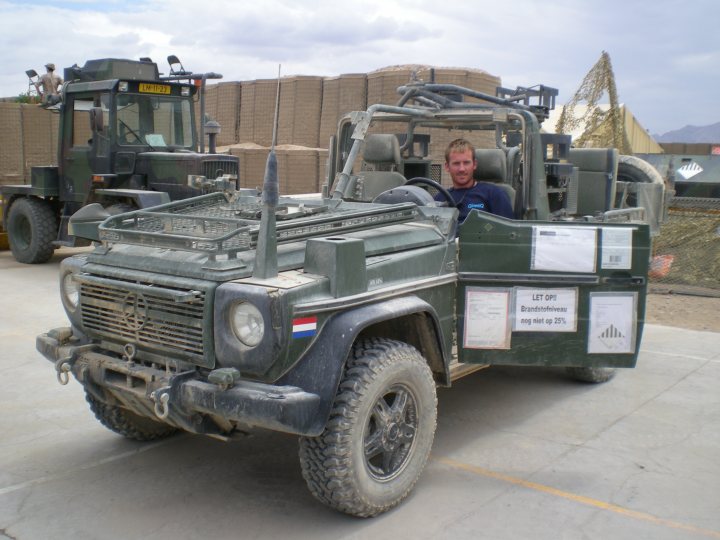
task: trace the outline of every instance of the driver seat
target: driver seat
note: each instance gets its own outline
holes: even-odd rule
[[[475,154],[476,164],[476,168],[473,175],[474,179],[480,182],[494,183],[504,191],[509,196],[511,207],[515,209],[516,191],[512,186],[507,183],[507,159],[504,151],[496,148],[494,149],[476,149]]]

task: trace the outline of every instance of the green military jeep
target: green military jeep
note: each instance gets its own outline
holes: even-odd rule
[[[575,378],[597,382],[609,379],[614,368],[635,366],[642,334],[651,233],[642,207],[626,207],[628,201],[657,200],[659,186],[650,178],[646,186],[618,185],[616,150],[569,150],[569,138],[543,137],[538,126],[554,96],[549,88],[531,105],[528,94],[505,99],[455,87],[420,83],[399,89],[403,97],[396,106],[376,105],[343,118],[331,147],[324,195],[278,197],[272,152],[262,195],[250,190],[216,193],[106,218],[98,227],[97,215],[78,213],[71,222],[74,234],[97,240],[95,251],[65,259],[60,270],[61,297],[71,325],[38,336],[37,349],[55,364],[59,380],[66,384],[71,372],[84,387],[90,407],[103,424],[126,437],[149,441],[181,430],[225,438],[255,426],[299,435],[302,472],[313,495],[328,506],[356,516],[373,516],[395,506],[411,491],[429,456],[436,425],[436,385],[449,386],[454,379],[488,365],[565,366]],[[475,211],[460,225],[457,210],[441,194],[442,158],[433,155],[459,133],[485,149],[478,150],[478,170],[513,194],[515,220]]]

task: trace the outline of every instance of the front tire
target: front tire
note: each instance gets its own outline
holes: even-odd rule
[[[92,411],[98,420],[107,428],[129,439],[143,442],[152,441],[168,437],[176,432],[177,428],[136,414],[128,410],[103,402],[96,398],[86,390],[86,399]]]
[[[425,360],[416,349],[404,343],[381,338],[358,341],[354,346],[337,393],[331,414],[323,433],[317,437],[300,439],[300,459],[303,475],[312,494],[323,503],[339,511],[361,517],[375,516],[395,506],[407,496],[418,479],[427,461],[435,433],[437,413],[437,400],[433,376]]]
[[[52,243],[57,238],[57,218],[53,209],[45,200],[24,197],[17,200],[11,205],[8,215],[8,235],[10,247],[15,258],[19,262],[27,264],[35,264],[47,262],[51,257],[55,248]]]

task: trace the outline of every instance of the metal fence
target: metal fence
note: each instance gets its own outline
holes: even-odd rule
[[[667,220],[662,226],[659,236],[655,238],[650,273],[650,287],[659,291],[666,291],[713,296],[720,296],[720,199],[677,197],[672,200]]]

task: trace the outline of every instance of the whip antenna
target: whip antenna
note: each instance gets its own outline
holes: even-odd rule
[[[279,199],[279,184],[277,172],[277,159],[275,154],[280,98],[280,72],[281,66],[279,64],[272,141],[270,151],[267,159],[263,185],[261,222],[258,237],[253,276],[259,279],[270,279],[276,277],[278,272],[276,226],[275,210]]]

